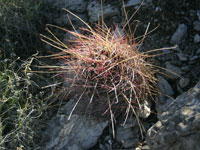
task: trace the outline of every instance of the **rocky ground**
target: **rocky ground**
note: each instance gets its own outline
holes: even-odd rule
[[[157,96],[155,104],[149,105],[145,105],[146,110],[151,109],[151,114],[147,110],[145,115],[141,117],[142,123],[146,132],[142,138],[135,116],[131,118],[124,127],[117,123],[116,124],[115,132],[117,137],[113,138],[111,124],[107,121],[99,119],[95,119],[91,120],[84,116],[73,114],[70,121],[66,120],[73,104],[67,103],[49,124],[49,126],[44,134],[43,149],[49,150],[62,149],[79,150],[86,149],[91,150],[98,149],[102,150],[115,149],[130,149],[145,150],[152,149],[156,150],[165,149],[175,150],[184,149],[186,150],[191,149],[196,150],[200,149],[200,128],[199,124],[200,116],[200,83],[197,82],[200,80],[200,3],[196,0],[192,1],[188,0],[167,0],[169,1],[159,0],[155,1],[149,0],[144,0],[142,6],[132,20],[140,20],[140,25],[135,34],[136,36],[143,35],[149,22],[151,24],[150,29],[160,26],[154,31],[148,35],[143,44],[142,51],[146,51],[159,48],[168,48],[161,51],[163,54],[155,57],[154,62],[161,67],[166,68],[168,71],[161,69],[162,74],[156,75],[159,81],[158,85],[162,94]],[[45,0],[45,6],[43,16],[50,23],[65,27],[70,28],[70,24],[66,17],[66,12],[60,9],[65,8],[75,13],[86,22],[91,24],[98,21],[98,14],[101,10],[101,4],[96,0],[87,1],[85,0],[61,0],[59,1]],[[106,24],[110,25],[114,23],[118,25],[125,22],[121,1],[103,0],[103,14]],[[125,6],[129,15],[136,11],[142,1],[140,0],[125,0]],[[83,25],[78,19],[71,17],[73,25],[77,28]],[[65,34],[62,38],[69,38],[69,34]],[[130,22],[131,26],[134,27],[134,24]]]

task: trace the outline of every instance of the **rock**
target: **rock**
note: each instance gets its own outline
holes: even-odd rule
[[[179,24],[178,28],[171,38],[170,43],[171,44],[176,44],[180,43],[182,39],[186,36],[187,32],[187,26],[184,24]]]
[[[157,117],[159,118],[161,113],[167,110],[167,109],[169,105],[173,100],[172,96],[174,95],[174,92],[171,86],[164,77],[163,77],[159,75],[157,75],[158,81],[159,79],[158,86],[161,93],[156,99],[156,105]]]
[[[135,117],[134,116],[129,118],[128,118],[124,125],[123,126],[124,128],[128,128],[135,127],[137,125],[137,121]]]
[[[199,57],[195,55],[196,56],[192,56],[191,55],[190,60],[188,63],[189,65],[193,65],[198,62],[197,60]]]
[[[160,104],[164,104],[165,103],[165,99],[166,99],[165,95],[168,96],[173,96],[174,94],[174,92],[172,88],[168,82],[165,78],[159,75],[157,75],[157,78],[159,82],[158,81],[158,86],[161,93],[161,95],[159,97],[159,102]]]
[[[158,5],[155,9],[155,12],[161,12],[162,10]]]
[[[187,61],[188,59],[188,57],[187,59],[183,53],[178,53],[177,55],[180,61]]]
[[[194,28],[196,31],[200,31],[200,20],[198,20],[193,23],[194,27]]]
[[[92,23],[93,23],[97,21],[99,20],[97,19],[101,19],[102,15],[102,13],[101,6],[99,2],[100,1],[94,0],[93,1],[89,3],[87,9],[89,18],[89,22]],[[104,19],[108,17],[110,17],[118,14],[119,10],[118,11],[117,7],[108,5],[104,6],[103,7],[103,15]]]
[[[179,80],[179,84],[181,88],[185,88],[189,83],[191,81],[187,78],[182,78]]]
[[[87,2],[88,4],[87,0],[61,0],[57,1],[53,0],[44,0],[44,4],[51,5],[51,7],[56,8],[54,9],[61,10],[63,8],[65,8],[73,12],[74,14],[74,12],[81,13],[85,12],[87,9]]]
[[[66,150],[76,150],[88,149],[92,147],[96,144],[98,139],[102,133],[104,129],[108,124],[108,121],[104,121],[92,118],[87,117],[83,115],[79,115],[73,114],[72,115],[69,121],[68,118],[68,114],[73,106],[75,106],[70,103],[65,105],[69,105],[69,109],[67,106],[64,108],[68,108],[68,110],[66,110],[66,114],[58,114],[50,121],[49,126],[46,130],[43,137],[45,145],[43,148],[45,150],[55,150],[53,149],[61,150],[65,149]]]
[[[140,118],[144,118],[144,119],[149,117],[151,113],[151,104],[152,106],[151,102],[146,100],[146,102],[145,100],[143,104],[141,104],[141,108],[138,108],[137,111]]]
[[[171,64],[170,62],[166,62],[165,64],[166,66],[166,70],[167,68],[166,73],[167,77],[171,79],[176,79],[180,77],[182,73],[180,68]]]
[[[198,57],[198,56],[192,56],[190,59],[190,61],[194,61],[199,58]]]
[[[182,71],[187,72],[190,70],[189,66],[182,66],[181,69]]]
[[[105,143],[106,150],[109,150],[111,147],[112,146],[107,143]]]
[[[57,25],[64,26],[64,25],[67,26],[71,26],[71,24],[66,15],[65,13],[64,15],[62,15],[54,19],[54,21]],[[77,28],[84,25],[84,24],[81,20],[77,18],[72,15],[69,14],[70,19],[73,25],[73,27],[74,25],[76,29]],[[87,15],[83,13],[84,14],[77,14],[77,13],[75,14],[79,17],[84,21],[87,22],[88,18],[87,20]]]
[[[199,21],[200,19],[200,10],[197,10],[197,15]]]
[[[129,148],[137,145],[139,141],[139,137],[140,133],[139,131],[139,127],[137,126],[133,128],[125,128],[122,126],[117,126],[116,129],[116,140],[120,143],[122,143],[125,148]]]
[[[124,140],[123,146],[125,149],[132,148],[138,145],[138,141],[139,143],[138,139],[129,139],[125,141]]]
[[[198,34],[197,33],[194,37],[194,43],[199,43],[200,41],[200,35]]]
[[[200,80],[195,87],[184,93],[176,98],[169,106],[167,110],[168,111],[163,112],[160,117],[158,122],[155,124],[148,130],[146,140],[151,149],[156,150],[190,150],[199,150],[200,148],[200,142],[199,144],[200,138]]]
[[[197,48],[196,54],[199,55],[200,53],[200,47],[198,50]]]
[[[179,67],[182,66],[182,62],[178,60],[171,60],[170,63],[171,65],[176,66],[178,67],[179,65]]]
[[[116,140],[119,142],[125,141],[125,140],[134,138],[134,134],[132,130],[132,128],[125,128],[122,126],[117,126],[116,131]]]
[[[73,146],[66,147],[65,150],[82,150],[83,148],[79,145],[71,145]]]
[[[176,87],[177,93],[183,94],[182,93],[184,92],[182,88],[180,87],[179,82],[176,83]]]
[[[125,2],[125,7],[130,7],[138,5],[143,1],[141,0],[129,0],[129,2],[128,0],[126,4]]]
[[[141,150],[151,150],[149,145],[145,145],[143,146],[142,146]]]
[[[99,150],[107,150],[107,147],[102,144],[99,145]]]
[[[157,118],[160,118],[162,113],[166,111],[167,111],[167,110],[172,102],[175,100],[171,97],[172,98],[169,98],[165,99],[165,103],[159,103],[158,99],[157,101],[156,99],[156,104]]]

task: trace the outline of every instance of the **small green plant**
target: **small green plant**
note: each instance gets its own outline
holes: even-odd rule
[[[23,68],[19,68],[15,60],[6,59],[0,62],[0,149],[4,150],[17,149],[21,150],[25,150],[29,149],[34,146],[35,139],[37,131],[39,134],[38,118],[40,117],[42,110],[40,106],[40,102],[37,97],[33,97],[31,90],[33,86],[28,76],[23,75]],[[15,69],[18,68],[18,70]]]
[[[36,74],[32,73],[30,74],[26,72],[31,68],[31,66],[33,59],[32,54],[36,52],[36,50],[41,50],[41,42],[39,39],[39,30],[42,24],[41,19],[39,13],[41,1],[29,0],[0,0],[0,150],[21,150],[38,149],[41,136],[41,129],[43,126],[41,119],[47,119],[43,115],[47,106],[42,97],[42,92],[48,95],[43,91],[38,91],[39,87],[32,77],[35,77]],[[41,75],[40,77],[36,79],[46,82],[47,81],[42,79]],[[20,57],[20,59],[16,59],[16,57]]]

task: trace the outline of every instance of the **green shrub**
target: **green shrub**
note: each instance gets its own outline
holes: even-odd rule
[[[40,128],[37,126],[38,122],[38,118],[40,117],[42,109],[38,98],[33,96],[31,93],[31,88],[33,88],[31,81],[28,77],[23,74],[22,69],[16,66],[16,61],[12,61],[7,59],[0,62],[0,112],[1,120],[0,124],[1,128],[0,134],[0,149],[28,149],[34,146],[34,138],[36,135],[36,131]],[[18,70],[15,69],[18,68]]]

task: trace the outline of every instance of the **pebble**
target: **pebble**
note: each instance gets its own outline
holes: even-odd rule
[[[179,24],[179,25],[176,31],[173,35],[170,40],[170,44],[176,44],[180,43],[181,40],[186,36],[187,32],[187,26],[184,24]]]
[[[137,5],[138,5],[143,1],[141,0],[129,0],[125,5],[125,7],[131,7]]]
[[[178,44],[176,44],[174,49],[173,50],[177,51],[175,52],[180,52],[181,50]]]
[[[198,50],[197,48],[196,54],[199,55],[200,55],[200,47]]]
[[[199,58],[198,57],[198,56],[194,56],[190,58],[190,61],[194,61]]]
[[[155,9],[155,12],[159,12],[163,10],[161,8],[157,6]]]
[[[187,61],[188,60],[184,55],[183,53],[178,53],[177,55],[180,61]]]
[[[171,79],[176,79],[180,77],[181,75],[181,69],[180,68],[176,66],[171,64],[172,63],[168,62],[165,63],[167,71],[166,69],[167,78],[168,77]]]
[[[196,31],[200,31],[200,20],[198,20],[193,23],[194,27],[194,28]]]
[[[195,55],[196,56],[193,56],[191,57],[189,62],[188,63],[188,64],[193,65],[197,62],[198,61],[196,61],[199,57]]]
[[[151,146],[146,145],[142,146],[142,149],[140,150],[151,150],[150,147]]]
[[[187,87],[190,81],[188,78],[182,78],[179,80],[179,84],[181,88],[183,88]]]
[[[159,103],[163,104],[163,103],[167,102],[165,100],[165,96],[163,95],[173,96],[174,94],[174,92],[171,86],[165,78],[159,75],[157,75],[158,81],[159,81],[158,84],[159,90],[161,91],[161,95],[159,97]]]
[[[197,33],[194,37],[194,43],[199,43],[200,41],[200,35],[198,34]]]
[[[182,94],[184,92],[182,88],[180,86],[178,81],[176,84],[176,88],[177,92]]]
[[[197,10],[197,16],[200,21],[200,10]]]
[[[151,104],[152,106],[151,102],[146,100],[146,102],[145,100],[143,104],[141,104],[141,108],[138,109],[138,111],[139,117],[144,118],[144,119],[149,117],[151,113]]]
[[[186,72],[190,70],[189,66],[182,66],[181,69],[182,71]]]

